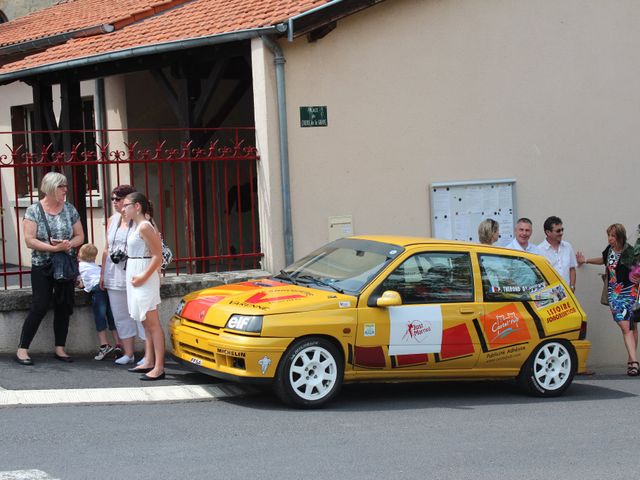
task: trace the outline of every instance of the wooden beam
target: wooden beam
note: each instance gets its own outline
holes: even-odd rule
[[[194,109],[194,124],[201,124],[204,112],[217,88],[222,77],[222,74],[225,70],[228,64],[228,59],[220,59],[213,67],[201,90],[201,94],[196,103]]]
[[[82,144],[77,152],[78,160],[82,159],[82,152],[84,151],[82,129],[82,103],[79,80],[68,80],[60,84],[61,96],[61,106],[60,127],[62,131],[62,146],[65,153],[70,155],[75,145]],[[68,191],[71,197],[66,200],[73,203],[79,214],[86,240],[87,225],[86,186],[86,168],[76,166],[67,168],[64,172],[69,183]]]
[[[165,98],[176,116],[179,124],[184,125],[188,124],[188,118],[183,118],[183,112],[180,106],[178,96],[164,72],[160,69],[152,69],[150,71],[158,84],[165,94]]]
[[[208,122],[206,122],[206,128],[218,128],[244,95],[250,87],[252,83],[251,78],[245,78],[240,80],[231,93],[227,96],[225,100]]]

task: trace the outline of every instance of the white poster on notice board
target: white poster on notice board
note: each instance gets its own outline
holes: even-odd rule
[[[431,215],[431,235],[435,238],[478,242],[478,226],[484,219],[491,218],[497,221],[500,227],[500,237],[497,244],[504,245],[512,240],[515,222],[516,208],[514,203],[515,195],[515,179],[499,179],[495,180],[477,180],[433,183],[430,187]]]

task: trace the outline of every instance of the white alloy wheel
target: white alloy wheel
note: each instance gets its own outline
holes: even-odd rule
[[[337,377],[337,364],[335,358],[325,349],[319,346],[310,346],[297,353],[292,362],[289,371],[289,382],[296,395],[305,400],[320,400],[330,393],[335,385]]]
[[[571,384],[577,368],[576,357],[569,342],[553,341],[539,345],[524,365],[519,378],[520,383],[529,393],[539,396],[557,396],[564,392]]]
[[[565,346],[556,342],[543,345],[535,356],[533,372],[537,383],[543,388],[547,390],[556,390],[562,387],[570,376],[572,363],[570,354]]]
[[[318,337],[305,337],[294,342],[286,351],[278,367],[274,384],[275,390],[279,397],[285,402],[296,407],[311,408],[316,408],[331,400],[340,390],[343,379],[343,358],[338,347],[326,338]]]

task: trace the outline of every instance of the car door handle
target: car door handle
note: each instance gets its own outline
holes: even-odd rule
[[[459,312],[465,314],[471,314],[475,313],[475,309],[471,307],[460,307]]]

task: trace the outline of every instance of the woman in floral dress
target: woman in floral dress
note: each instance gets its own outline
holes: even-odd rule
[[[640,372],[640,365],[637,358],[638,332],[632,325],[631,320],[634,305],[638,296],[638,285],[632,282],[629,276],[634,260],[633,247],[627,243],[626,229],[623,225],[617,223],[607,227],[608,245],[600,257],[586,259],[581,252],[577,252],[577,261],[579,265],[585,264],[606,265],[608,300],[613,319],[622,331],[623,339],[628,353],[627,374],[631,376],[638,376]]]

